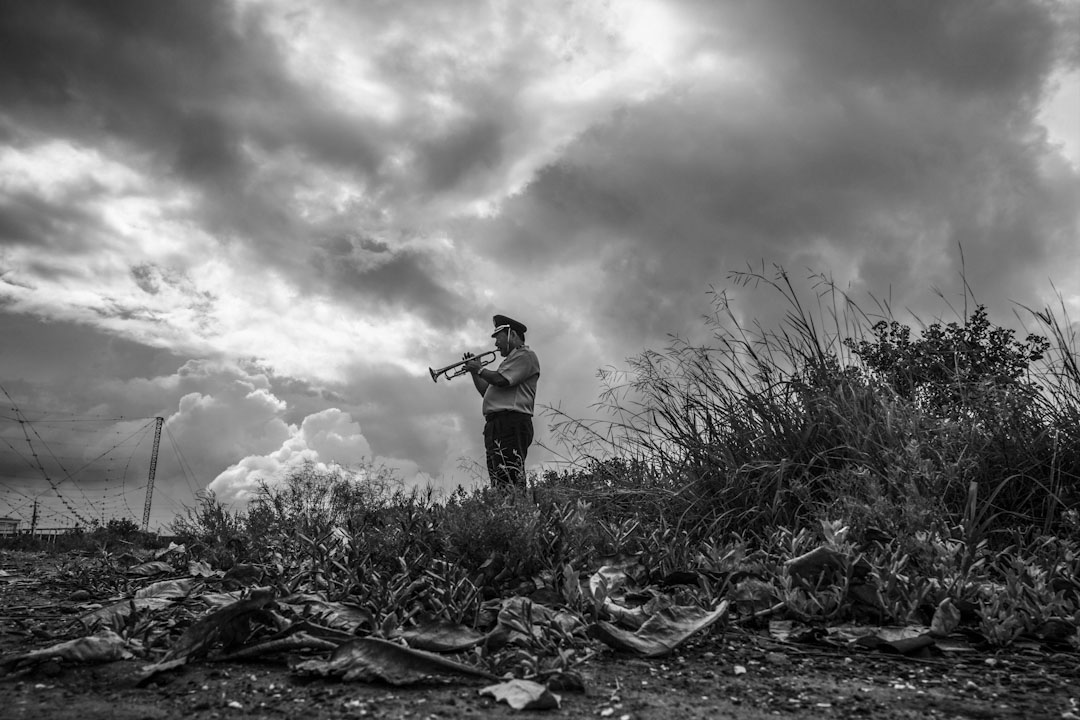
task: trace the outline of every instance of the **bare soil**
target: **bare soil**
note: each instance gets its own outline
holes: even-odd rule
[[[717,627],[688,641],[667,658],[646,660],[611,652],[598,656],[581,668],[586,687],[584,692],[562,692],[559,709],[520,712],[479,693],[485,682],[437,681],[407,687],[300,678],[288,668],[302,656],[229,664],[198,663],[162,674],[146,687],[135,686],[143,660],[127,660],[91,665],[50,662],[0,678],[0,717],[66,720],[188,718],[405,718],[430,719],[500,718],[525,715],[570,718],[613,718],[617,720],[786,717],[795,718],[1052,718],[1080,720],[1080,656],[1029,646],[993,654],[964,648],[918,659],[866,649],[816,647],[776,641],[765,632]],[[73,621],[82,611],[83,602],[60,596],[41,580],[43,569],[33,556],[0,554],[0,624],[0,657],[46,647],[81,634]]]

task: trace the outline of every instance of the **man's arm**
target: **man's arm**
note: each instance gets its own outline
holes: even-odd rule
[[[480,358],[470,353],[466,353],[465,356],[466,363],[465,367],[470,373],[476,389],[482,397],[490,384],[499,387],[505,387],[511,384],[509,380],[499,372],[486,369],[481,365]]]
[[[483,368],[477,372],[477,379],[483,381],[487,384],[494,385],[497,387],[508,387],[511,383],[507,378],[499,372]]]
[[[484,395],[488,386],[488,383],[480,377],[480,370],[478,370],[470,373],[474,386],[480,395]]]
[[[471,374],[475,386],[480,395],[484,395],[489,385],[494,385],[497,387],[506,387],[510,385],[510,381],[500,373],[496,371],[489,370],[485,368],[481,368]]]

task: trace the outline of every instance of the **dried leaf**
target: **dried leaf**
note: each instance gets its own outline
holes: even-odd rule
[[[372,630],[375,624],[373,614],[364,608],[351,603],[331,602],[318,594],[305,593],[291,595],[278,601],[278,605],[284,605],[296,608],[298,614],[304,617],[317,619],[321,624],[345,631],[351,634],[357,634],[360,629]]]
[[[173,605],[174,601],[170,598],[148,597],[123,600],[106,607],[99,608],[82,616],[78,620],[85,628],[90,629],[102,626],[118,630],[126,624],[127,620],[133,613],[138,611],[162,609]]]
[[[947,597],[941,601],[936,609],[931,622],[930,631],[930,635],[934,637],[944,637],[950,634],[958,627],[961,617],[961,612],[951,598]]]
[[[538,621],[549,620],[554,617],[554,613],[545,606],[537,603],[533,603],[528,597],[514,596],[504,601],[498,615],[498,624],[512,631],[528,636],[533,635]]]
[[[219,577],[225,574],[220,570],[214,570],[207,562],[196,560],[191,560],[188,564],[188,573],[193,576],[206,578],[213,577]]]
[[[195,580],[191,578],[182,579],[166,580],[153,583],[135,592],[134,598],[147,598],[151,597],[166,598],[182,598],[188,596],[195,585]]]
[[[878,648],[884,652],[908,656],[915,655],[921,655],[929,653],[929,651],[934,650],[941,654],[939,649],[935,647],[935,640],[927,633],[914,638],[882,643]]]
[[[826,629],[819,627],[805,626],[796,628],[793,620],[769,620],[769,632],[772,637],[780,642],[806,644],[823,644],[828,646],[829,642],[822,642],[826,635]]]
[[[629,573],[626,564],[619,565],[606,565],[600,568],[590,577],[587,590],[590,597],[596,602],[602,602],[604,598],[634,583],[634,577]]]
[[[198,600],[210,608],[223,608],[243,599],[244,597],[243,591],[238,590],[229,592],[213,593],[204,593],[198,596]]]
[[[172,554],[182,555],[182,554],[186,553],[186,546],[183,544],[177,544],[174,542],[170,542],[170,545],[166,548],[155,551],[153,555],[154,559],[159,559],[167,555]]]
[[[343,644],[336,649],[328,660],[311,660],[297,664],[294,669],[299,672],[341,678],[347,681],[357,680],[367,682],[378,681],[401,685],[419,682],[432,675],[458,675],[495,680],[499,679],[488,672],[423,651],[411,649],[391,642],[372,637],[355,639]]]
[[[708,627],[727,614],[728,603],[725,599],[712,612],[696,607],[676,607],[664,608],[651,617],[635,632],[631,633],[601,620],[589,628],[590,634],[616,649],[634,652],[647,657],[655,657],[667,654],[693,634]]]
[[[246,634],[251,614],[262,610],[274,599],[274,591],[269,588],[261,588],[252,591],[249,597],[208,614],[189,627],[160,661],[143,669],[138,684],[141,685],[160,672],[182,665],[193,658],[205,656],[213,644],[220,641],[227,645]]]
[[[828,627],[828,634],[831,639],[843,642],[851,642],[867,636],[875,636],[886,642],[892,642],[917,637],[927,632],[925,626],[919,625],[897,626],[873,626],[858,624],[841,624]]]
[[[299,632],[287,636],[258,642],[237,649],[225,655],[213,658],[215,662],[231,662],[304,649],[322,651],[335,650],[341,643],[313,636],[305,632]]]
[[[556,709],[560,707],[561,697],[557,694],[553,693],[545,686],[534,681],[516,679],[485,687],[479,691],[479,695],[492,697],[498,702],[505,702],[512,708],[516,710],[537,710]]]
[[[104,629],[94,635],[60,643],[47,648],[9,657],[0,661],[0,667],[9,667],[30,665],[56,659],[79,663],[92,662],[107,662],[134,657],[127,649],[124,639],[110,629]]]
[[[614,601],[610,598],[606,598],[601,608],[601,616],[626,628],[637,630],[644,624],[653,613],[653,609],[644,605],[633,607],[627,607]]]
[[[225,636],[234,635],[237,623],[246,623],[249,614],[262,609],[274,599],[274,590],[267,588],[253,590],[249,597],[210,613],[193,624],[167,653],[163,660],[204,655],[212,644]]]
[[[416,626],[405,630],[402,634],[403,639],[407,642],[410,647],[437,652],[457,652],[469,649],[483,642],[487,635],[466,626],[432,618],[428,618],[420,621]]]
[[[128,569],[128,574],[150,577],[156,575],[171,573],[175,570],[170,564],[162,561],[152,561],[137,565]]]

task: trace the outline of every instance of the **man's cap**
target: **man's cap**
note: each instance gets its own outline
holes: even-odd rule
[[[502,328],[507,326],[516,332],[520,335],[524,335],[527,331],[527,327],[523,323],[503,315],[494,315],[493,320],[496,331],[492,335],[493,338]]]

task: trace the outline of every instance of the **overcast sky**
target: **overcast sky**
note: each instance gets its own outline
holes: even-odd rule
[[[300,2],[61,2],[0,2],[0,383],[8,394],[0,428],[0,513],[28,519],[38,497],[42,524],[71,524],[73,517],[141,516],[153,416],[166,418],[151,525],[158,528],[204,486],[242,504],[261,477],[273,479],[301,460],[389,466],[407,483],[448,488],[483,481],[480,400],[466,377],[435,385],[426,371],[490,347],[491,315],[502,312],[523,321],[543,367],[537,403],[585,418],[598,398],[597,370],[700,329],[711,289],[729,288],[728,272],[762,262],[829,273],[845,287],[934,313],[934,288],[959,296],[960,246],[968,281],[994,314],[1007,320],[1015,304],[1044,305],[1058,292],[1080,318],[1080,3],[1047,1],[649,0],[618,2]],[[776,317],[775,297],[737,290],[737,309],[747,319]],[[529,454],[533,471],[566,452],[555,446]],[[61,471],[39,469],[33,454],[69,458]],[[552,446],[549,417],[539,414],[536,440]]]

